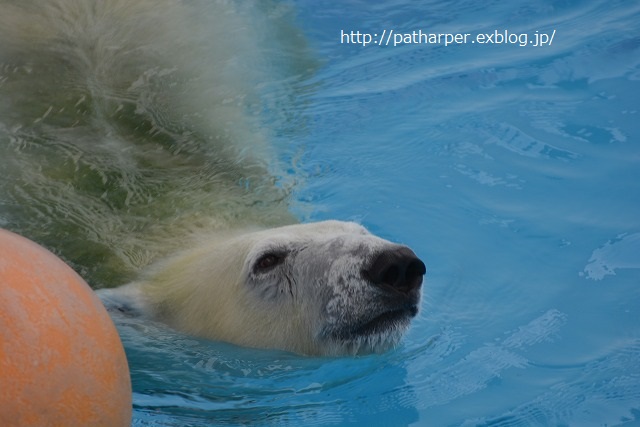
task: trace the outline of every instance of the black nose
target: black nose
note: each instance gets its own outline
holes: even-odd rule
[[[407,293],[421,286],[426,269],[425,264],[417,257],[413,251],[404,246],[395,246],[392,248],[386,249],[375,256],[369,266],[362,271],[363,277],[377,285],[387,286],[403,293]]]

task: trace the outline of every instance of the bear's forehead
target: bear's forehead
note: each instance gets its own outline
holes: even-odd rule
[[[290,225],[257,232],[256,237],[260,240],[264,239],[268,240],[285,242],[289,241],[293,242],[311,239],[317,239],[321,240],[332,237],[354,235],[369,235],[370,233],[362,226],[354,222],[350,222],[331,220],[311,223]]]
[[[296,251],[300,249],[311,250],[319,255],[318,251],[324,251],[331,255],[327,258],[331,258],[339,253],[355,251],[362,255],[369,253],[388,243],[383,239],[373,235],[360,225],[355,223],[336,221],[325,221],[323,222],[288,226],[262,231],[255,234],[248,248],[249,259],[255,259],[269,253]]]

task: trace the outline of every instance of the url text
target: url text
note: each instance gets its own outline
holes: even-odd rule
[[[356,31],[349,31],[341,30],[340,39],[341,44],[355,44],[365,47],[370,45],[387,46],[397,46],[407,44],[419,44],[442,45],[446,46],[464,44],[510,44],[522,47],[529,46],[534,47],[551,46],[556,33],[555,29],[550,33],[536,31],[532,34],[526,33],[513,33],[506,30],[496,30],[492,32],[475,34],[467,33],[428,33],[421,30],[409,32],[398,32],[392,30],[383,30],[381,34]]]

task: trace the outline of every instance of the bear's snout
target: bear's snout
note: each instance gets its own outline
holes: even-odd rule
[[[412,250],[405,246],[397,245],[385,249],[374,256],[370,264],[362,270],[362,274],[365,279],[378,286],[387,287],[395,290],[404,294],[408,294],[419,289],[423,281],[423,277],[426,272],[425,264],[420,260]]]

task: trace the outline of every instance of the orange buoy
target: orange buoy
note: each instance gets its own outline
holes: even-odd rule
[[[8,231],[0,229],[0,426],[34,427],[39,426],[130,426],[132,413],[132,394],[128,366],[123,347],[112,321],[98,298],[86,283],[68,266],[52,253],[33,242]]]

